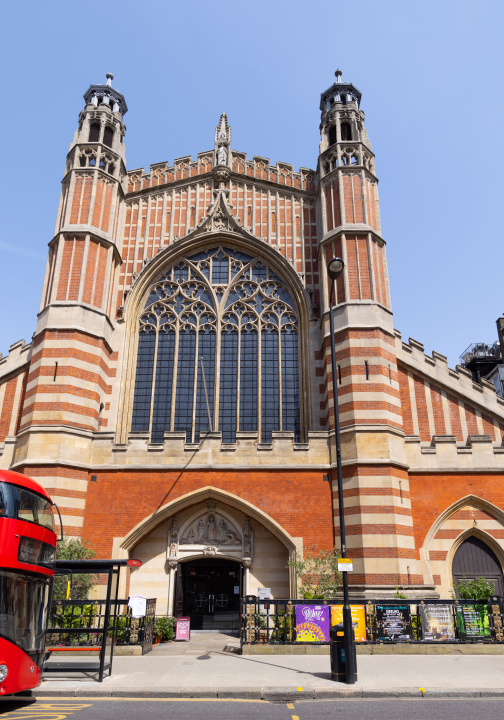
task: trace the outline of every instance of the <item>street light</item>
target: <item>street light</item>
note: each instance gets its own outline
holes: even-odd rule
[[[341,550],[342,557],[346,559],[346,541],[342,473],[339,416],[338,405],[337,372],[332,299],[335,286],[335,281],[341,274],[344,268],[344,263],[341,258],[335,257],[328,262],[327,269],[328,275],[332,282],[329,297],[329,312],[330,328],[333,395],[333,406],[334,410],[337,468],[338,495]],[[345,656],[346,684],[356,684],[356,663],[352,620],[349,602],[348,581],[347,572],[343,572],[343,621]]]

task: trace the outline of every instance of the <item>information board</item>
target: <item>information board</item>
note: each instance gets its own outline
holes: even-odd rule
[[[175,641],[190,641],[190,617],[176,617],[176,634]]]
[[[330,617],[330,610],[329,606],[302,605],[296,605],[296,640],[299,642],[329,642]]]
[[[376,605],[377,640],[382,641],[399,641],[401,640],[408,641],[412,639],[411,628],[411,620],[410,609],[408,605],[395,604],[393,605]]]
[[[426,641],[452,641],[456,639],[453,614],[451,605],[435,604],[420,604],[420,611],[422,630],[422,638]]]
[[[455,607],[456,620],[460,639],[483,639],[491,635],[488,613],[488,607],[485,605],[459,605]]]
[[[367,640],[366,629],[366,623],[365,606],[353,606],[352,604],[351,609],[352,624],[354,631],[356,642],[364,642]],[[332,626],[343,623],[343,605],[331,605],[331,624]]]

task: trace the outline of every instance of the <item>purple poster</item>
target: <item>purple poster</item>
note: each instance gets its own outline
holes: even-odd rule
[[[302,605],[296,605],[296,640],[299,642],[329,642],[330,617],[330,606]]]

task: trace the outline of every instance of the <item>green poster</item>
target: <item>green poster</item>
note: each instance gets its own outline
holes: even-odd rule
[[[490,627],[488,613],[488,609],[486,605],[458,605],[455,610],[456,614],[456,620],[459,633],[459,638],[464,640],[477,639],[482,639],[490,637]]]

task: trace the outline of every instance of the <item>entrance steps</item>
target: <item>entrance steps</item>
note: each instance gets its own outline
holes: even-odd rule
[[[229,652],[236,653],[240,648],[239,638],[235,635],[214,631],[215,632],[193,631],[189,641],[178,641],[153,645],[151,653],[149,653],[149,657],[156,656],[172,656],[177,655],[208,656],[212,653],[218,653]]]

